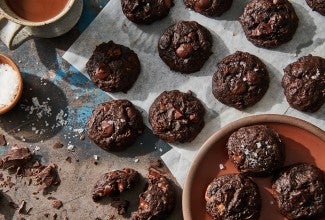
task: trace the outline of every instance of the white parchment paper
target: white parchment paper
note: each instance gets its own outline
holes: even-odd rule
[[[129,99],[142,110],[146,125],[148,125],[147,114],[152,101],[162,92],[168,90],[178,89],[184,92],[191,90],[205,105],[207,112],[205,119],[206,124],[203,130],[193,142],[185,144],[178,144],[172,145],[173,149],[161,157],[182,186],[189,167],[197,151],[207,138],[220,128],[232,121],[249,115],[265,113],[282,114],[294,116],[310,122],[325,130],[325,105],[317,113],[309,114],[302,113],[290,108],[284,97],[281,81],[283,73],[283,68],[300,57],[309,54],[325,57],[325,18],[309,8],[304,0],[291,1],[300,20],[298,29],[292,41],[275,49],[269,50],[256,47],[246,40],[245,36],[238,20],[248,0],[234,0],[232,8],[220,18],[208,18],[185,8],[182,0],[174,0],[175,4],[167,18],[149,25],[137,25],[129,21],[122,12],[119,0],[111,0],[108,4],[65,54],[63,58],[88,77],[85,68],[86,64],[97,44],[111,40],[129,47],[138,54],[142,67],[141,74],[132,88],[126,93],[120,93],[108,94],[115,99]],[[244,111],[240,111],[223,105],[214,98],[211,91],[211,80],[218,61],[237,50],[248,52],[258,56],[267,66],[271,80],[269,88],[262,100],[254,106]],[[157,45],[158,39],[166,28],[180,20],[195,20],[210,30],[213,36],[213,54],[199,72],[188,75],[170,71],[160,58],[158,54]]]

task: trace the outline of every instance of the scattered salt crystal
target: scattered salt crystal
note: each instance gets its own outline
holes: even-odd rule
[[[247,81],[247,78],[245,77],[243,77],[243,81]]]
[[[221,170],[225,170],[225,166],[223,164],[219,164],[220,171]]]
[[[137,163],[139,162],[139,159],[135,159],[134,162]]]
[[[95,155],[93,156],[95,160],[99,160],[99,156],[97,155]]]
[[[67,146],[68,151],[69,150],[73,150],[74,149],[74,145],[70,144]]]
[[[37,145],[34,150],[37,151],[41,150],[40,149],[39,145],[38,147]]]
[[[263,145],[259,142],[256,143],[257,148],[259,148]]]
[[[19,84],[19,79],[17,74],[13,68],[7,64],[0,64],[0,86],[1,90],[0,97],[0,108],[2,108],[11,104],[17,93],[17,91]]]
[[[81,134],[84,132],[84,129],[80,128],[78,129],[73,129],[74,132]]]
[[[275,203],[272,201],[270,201],[270,204],[273,205]]]

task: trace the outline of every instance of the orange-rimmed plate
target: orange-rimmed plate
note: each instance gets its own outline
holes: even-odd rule
[[[233,173],[238,173],[238,171],[233,165],[228,158],[226,147],[226,143],[231,133],[242,127],[258,124],[266,125],[278,132],[284,143],[285,143],[286,159],[285,165],[289,165],[298,162],[304,162],[314,164],[325,172],[325,132],[321,129],[303,120],[289,116],[266,114],[247,117],[233,122],[219,130],[207,140],[201,148],[192,164],[184,187],[182,203],[183,207],[183,215],[185,220],[209,220],[213,219],[205,212],[205,201],[204,197],[206,188],[214,178],[224,174]],[[259,186],[262,199],[262,206],[260,220],[282,220],[286,219],[278,211],[271,194],[271,177],[266,178],[252,178]],[[220,164],[225,166],[224,170],[220,170]],[[325,218],[320,219],[325,220]]]

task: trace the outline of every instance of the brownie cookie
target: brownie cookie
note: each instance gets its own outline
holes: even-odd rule
[[[287,0],[251,0],[246,6],[243,13],[240,18],[240,22],[242,26],[246,36],[248,40],[252,42],[255,46],[267,48],[274,48],[279,46],[291,40],[298,26],[299,19],[298,18],[291,3]]]
[[[125,92],[130,89],[138,77],[141,68],[140,66],[140,62],[136,53],[132,50],[122,45],[116,44],[112,41],[107,42],[109,43],[103,43],[97,46],[88,62],[87,61],[86,68],[88,73],[92,81],[101,89],[107,92],[118,92],[120,91]]]
[[[268,88],[269,84],[269,76],[265,64],[260,59],[253,55],[245,52],[237,51],[237,52],[224,58],[217,66],[217,70],[214,75],[212,81],[212,92],[216,99],[217,99],[222,103],[240,110],[252,106],[262,99]]]
[[[205,110],[201,102],[189,92],[187,93],[183,93],[177,90],[173,90],[171,91],[165,91],[158,96],[155,100],[151,106],[149,110],[149,121],[152,127],[153,133],[163,140],[170,143],[179,142],[189,142],[193,140],[200,132],[204,126],[204,118]]]
[[[194,21],[180,21],[174,25],[170,26],[163,34],[160,38],[158,43],[158,47],[159,55],[164,62],[169,66],[171,70],[178,71],[182,73],[191,73],[199,71],[210,56],[212,54],[211,50],[212,46],[212,37],[209,31],[204,27]]]
[[[141,134],[144,128],[142,117],[139,111],[134,107],[132,103],[127,100],[114,100],[97,105],[88,121],[87,125],[88,133],[88,137],[96,143],[99,146],[104,149],[110,151],[117,151],[122,150],[131,145],[135,142],[136,138]]]
[[[309,7],[314,11],[316,11],[322,15],[325,16],[325,1],[323,0],[305,0]]]
[[[313,112],[317,111],[325,102],[325,59],[317,56],[308,55],[300,58],[295,62],[288,65],[284,70],[284,75],[282,81],[282,86],[284,89],[284,93],[288,102],[290,106],[300,111]]]
[[[98,201],[102,198],[108,196],[108,197],[113,196],[122,192],[126,190],[128,190],[134,187],[137,182],[139,181],[140,175],[138,172],[132,169],[128,168],[124,168],[123,170],[117,170],[106,173],[99,178],[94,187],[92,197],[95,202]]]
[[[239,171],[253,176],[266,176],[272,174],[276,170],[283,166],[285,157],[284,146],[279,136],[275,131],[268,127],[263,125],[252,125],[254,126],[242,127],[237,131],[231,134],[228,140],[227,144],[228,154],[231,161],[232,161]]]
[[[171,213],[175,206],[175,192],[173,187],[168,179],[157,172],[150,170],[148,176],[149,182],[147,187],[145,191],[139,195],[139,203],[138,210],[132,213],[131,220],[142,220],[153,219],[157,220],[159,219],[163,220]]]
[[[203,15],[211,17],[218,16],[220,16],[225,12],[230,9],[230,8],[232,4],[233,0],[184,0],[184,4],[189,8]]]
[[[279,208],[281,213],[289,219],[314,219],[325,212],[325,186],[324,173],[318,168],[312,165],[303,163],[298,163],[284,168],[276,178],[274,181],[272,186],[274,198]]]
[[[121,0],[122,10],[125,16],[131,21],[138,24],[150,24],[157,20],[159,20],[167,16],[172,6],[174,5],[173,0]]]
[[[259,218],[261,206],[261,199],[258,187],[251,179],[242,174],[227,174],[214,179],[207,188],[205,196],[206,204],[206,211],[215,219],[226,220],[232,220],[245,219],[254,220]]]

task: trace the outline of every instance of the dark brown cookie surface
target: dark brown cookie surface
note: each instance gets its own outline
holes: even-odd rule
[[[284,69],[284,75],[282,81],[282,86],[284,89],[284,93],[288,102],[290,106],[300,111],[313,112],[317,111],[325,102],[325,59],[315,56],[309,55],[299,58],[297,61],[290,64]]]
[[[104,149],[110,151],[117,151],[122,150],[128,147],[134,143],[136,139],[142,132],[144,128],[142,117],[139,111],[134,107],[132,103],[127,100],[113,100],[108,102],[97,105],[88,121],[87,125],[88,133],[88,137],[96,143],[99,146]]]
[[[226,220],[234,220],[243,219],[256,220],[259,218],[261,206],[261,199],[258,187],[252,180],[242,174],[227,174],[214,179],[207,188],[205,196],[206,204],[206,211],[215,219]]]
[[[153,133],[163,140],[170,143],[177,142],[189,142],[193,140],[197,136],[204,126],[204,118],[205,110],[201,102],[195,97],[190,93],[183,93],[177,90],[173,90],[171,91],[166,91],[160,94],[155,100],[151,106],[149,110],[149,121],[152,127]]]
[[[214,75],[212,81],[212,92],[216,99],[225,104],[241,110],[251,106],[255,104],[262,99],[268,88],[269,84],[269,76],[265,64],[260,59],[253,55],[245,52],[237,51],[237,52],[224,58],[217,66],[217,70]]]
[[[99,178],[96,183],[94,187],[92,197],[95,202],[106,196],[110,197],[120,193],[126,190],[133,188],[138,181],[140,177],[140,174],[136,171],[132,169],[128,168],[124,168],[123,170],[117,170],[106,173]]]
[[[190,8],[197,12],[206,16],[212,17],[216,16],[220,16],[225,12],[230,9],[230,8],[232,4],[233,0],[184,0],[184,5],[185,3],[186,7]]]
[[[171,70],[177,71],[183,73],[191,73],[199,71],[212,53],[211,51],[212,43],[212,37],[209,31],[204,27],[194,21],[180,21],[174,25],[170,26],[163,34],[160,38],[158,43],[158,47],[159,55],[164,62],[169,66]]]
[[[255,46],[267,48],[274,48],[278,46],[291,40],[298,26],[298,22],[299,20],[291,4],[288,0],[251,0],[246,6],[243,13],[240,18],[240,22],[248,40],[252,42]]]
[[[140,62],[136,53],[132,50],[122,45],[116,44],[112,41],[107,42],[109,43],[103,43],[97,46],[88,62],[87,61],[86,68],[88,73],[92,81],[101,89],[108,92],[118,92],[120,91],[125,92],[130,89],[133,85],[137,78],[140,73]]]
[[[5,153],[0,159],[0,168],[2,169],[6,169],[17,168],[22,166],[32,159],[32,154],[29,149],[30,148],[24,147],[14,146],[14,147]]]
[[[167,16],[171,8],[174,4],[173,5],[173,0],[121,0],[122,10],[125,16],[131,21],[135,23],[142,24],[150,24],[155,21],[163,18]]]
[[[325,186],[324,175],[322,171],[313,165],[301,163],[292,165],[283,169],[274,181],[272,186],[274,198],[279,208],[281,213],[289,219],[315,219],[325,211]]]
[[[234,164],[240,172],[246,173],[253,176],[264,176],[272,174],[272,173],[283,166],[285,157],[284,152],[284,146],[278,134],[274,130],[263,125],[252,125],[254,126],[242,127],[237,131],[231,134],[228,140],[227,144],[228,154],[230,159]]]
[[[171,213],[175,206],[175,192],[173,187],[168,179],[157,172],[150,170],[148,177],[149,181],[147,189],[139,195],[139,203],[138,210],[132,213],[131,220],[144,220],[149,219],[162,220],[166,219],[169,214]]]
[[[314,11],[316,11],[322,15],[325,16],[325,1],[323,0],[305,0],[309,7]]]

